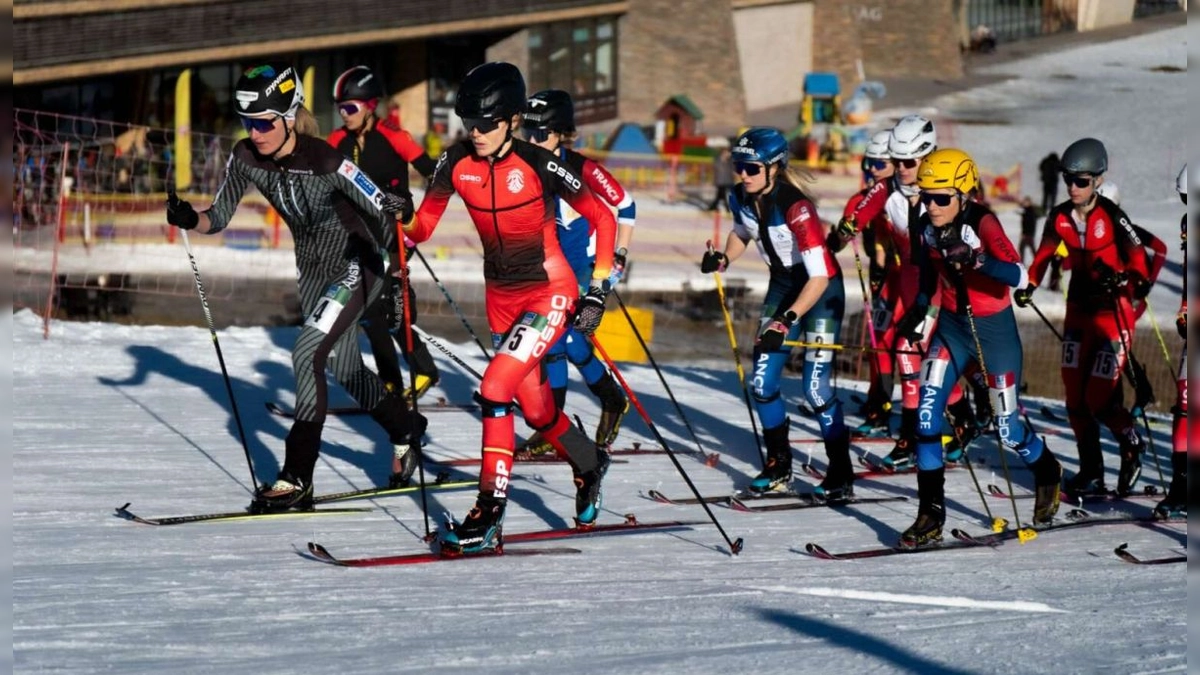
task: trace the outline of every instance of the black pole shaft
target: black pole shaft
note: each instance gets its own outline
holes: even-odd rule
[[[428,511],[427,491],[423,465],[424,461],[421,438],[414,437],[417,427],[416,416],[419,415],[415,360],[413,354],[413,325],[411,318],[410,298],[409,291],[409,270],[404,235],[401,224],[397,220],[397,231],[399,256],[399,266],[401,285],[400,291],[403,304],[403,315],[404,337],[406,345],[404,356],[408,366],[410,387],[409,416],[410,423],[409,452],[416,452],[419,491],[421,498],[421,508],[423,515],[426,541],[432,541],[432,533]]]
[[[491,359],[491,355],[471,326],[467,320],[464,313],[437,276],[419,249],[414,247],[414,251],[416,255],[421,261],[448,302],[455,311],[462,324],[482,351],[486,359]]]

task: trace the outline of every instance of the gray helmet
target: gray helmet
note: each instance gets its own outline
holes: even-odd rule
[[[1108,159],[1107,152],[1102,142],[1094,138],[1083,138],[1069,145],[1064,152],[1060,161],[1060,172],[1071,174],[1080,174],[1101,175],[1105,173],[1108,167]]]

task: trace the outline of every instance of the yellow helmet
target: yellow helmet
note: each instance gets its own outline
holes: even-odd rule
[[[921,160],[917,176],[917,184],[920,189],[954,188],[964,194],[969,194],[978,188],[980,184],[978,170],[972,158],[962,150],[951,148],[937,149]]]

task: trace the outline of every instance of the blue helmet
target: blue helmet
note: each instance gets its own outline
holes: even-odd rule
[[[787,141],[778,130],[768,127],[753,127],[739,136],[731,150],[733,161],[750,162],[757,162],[766,165],[770,165],[786,161],[789,153]]]

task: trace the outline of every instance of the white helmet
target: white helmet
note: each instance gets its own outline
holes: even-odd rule
[[[1098,186],[1096,193],[1103,196],[1115,204],[1120,205],[1120,195],[1119,190],[1115,182],[1106,180]]]
[[[891,130],[881,130],[872,135],[866,146],[864,154],[865,158],[878,159],[890,159],[889,146],[892,136]]]
[[[1186,195],[1188,190],[1187,181],[1187,164],[1185,163],[1178,175],[1176,181],[1176,188],[1179,195]]]
[[[892,137],[889,142],[889,154],[894,159],[918,159],[932,152],[937,147],[937,138],[933,123],[929,120],[919,115],[910,115],[901,119],[892,130]]]

